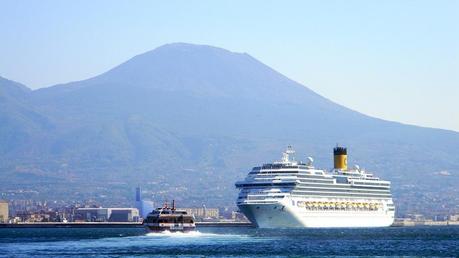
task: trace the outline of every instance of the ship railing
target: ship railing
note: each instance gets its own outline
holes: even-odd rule
[[[284,198],[284,195],[247,195],[246,200],[257,200],[274,199],[280,199]]]

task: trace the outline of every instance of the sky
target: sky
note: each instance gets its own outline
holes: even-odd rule
[[[184,42],[217,46],[236,52],[245,52],[290,78],[306,86],[332,101],[371,116],[409,124],[459,131],[459,0],[417,1],[408,0],[352,1],[318,1],[140,1],[136,0],[122,1],[45,1],[0,0],[0,76],[20,82],[33,89],[90,78],[104,72],[136,55],[153,49],[164,44],[175,42]]]

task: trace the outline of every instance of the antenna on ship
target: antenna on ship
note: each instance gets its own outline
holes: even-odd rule
[[[308,162],[307,165],[308,166],[312,167],[311,166],[313,165],[314,159],[313,158],[309,156],[310,157],[307,157]]]
[[[288,145],[286,152],[288,154],[294,154],[295,152],[292,147],[291,145]]]
[[[295,154],[295,152],[290,144],[289,146],[288,144],[287,150],[284,152],[283,153],[282,162],[285,163],[289,163],[290,161],[290,156],[291,154],[293,156],[292,159],[294,162],[295,158],[294,158],[293,154]]]

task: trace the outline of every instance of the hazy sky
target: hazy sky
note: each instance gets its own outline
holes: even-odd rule
[[[450,129],[459,131],[459,1],[386,1],[152,1],[10,1],[0,0],[0,76],[21,82],[34,89],[95,76],[136,55],[167,43],[180,42],[214,45],[238,52],[246,52],[292,79],[302,83],[322,95],[338,103],[369,115],[410,124]]]

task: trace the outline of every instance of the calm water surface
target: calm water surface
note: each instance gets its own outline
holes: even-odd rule
[[[76,257],[81,256],[104,257],[162,257],[183,255],[189,257],[201,257],[205,256],[216,257],[226,256],[239,257],[260,257],[339,256],[440,256],[459,257],[459,227],[404,227],[402,228],[356,229],[314,229],[292,230],[265,230],[250,228],[201,228],[198,232],[186,233],[147,233],[142,229],[67,229],[63,228],[47,229],[0,229],[0,257]]]

